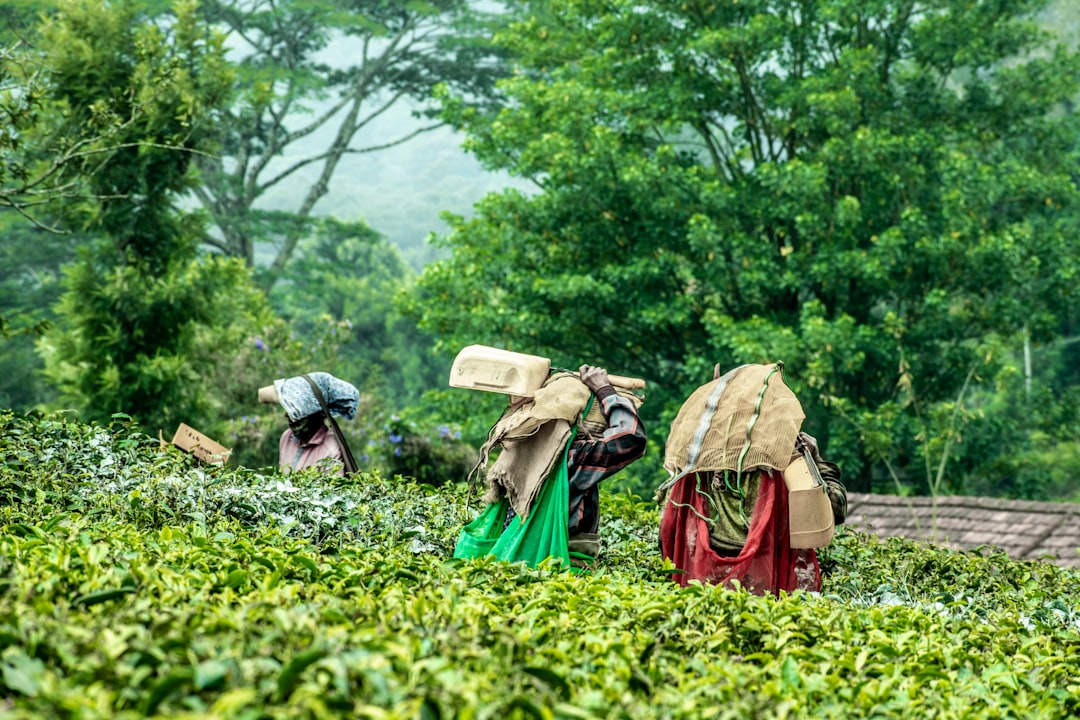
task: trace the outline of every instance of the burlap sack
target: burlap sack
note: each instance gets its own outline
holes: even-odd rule
[[[485,499],[488,503],[496,502],[504,493],[515,512],[523,518],[527,517],[545,480],[558,462],[562,461],[567,442],[571,434],[571,425],[563,420],[552,420],[540,426],[536,432],[522,440],[505,440],[502,452],[487,472],[488,492]]]
[[[553,374],[533,398],[523,401],[504,414],[492,429],[486,442],[481,448],[481,467],[486,467],[490,452],[497,446],[503,448],[503,452],[486,475],[487,489],[485,501],[491,503],[507,495],[516,514],[526,517],[546,477],[564,450],[571,426],[583,411],[591,392],[581,381],[577,373]]]
[[[799,401],[782,379],[782,363],[740,366],[719,378],[698,388],[684,403],[672,424],[666,446],[665,469],[675,478],[689,471],[772,469],[782,471],[791,461],[797,436],[805,415]]]
[[[573,423],[585,406],[591,391],[580,380],[577,373],[554,373],[537,392],[534,397],[522,400],[503,415],[489,433],[488,439],[480,451],[485,459],[489,450],[507,440],[519,440],[532,435],[545,423],[557,419]]]

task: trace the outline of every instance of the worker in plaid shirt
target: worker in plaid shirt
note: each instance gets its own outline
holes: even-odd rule
[[[607,420],[607,428],[602,430],[583,424],[570,448],[568,458],[569,502],[569,550],[596,557],[601,547],[597,533],[599,520],[599,485],[605,479],[615,474],[643,455],[646,447],[646,433],[633,402],[617,394],[610,382],[606,369],[584,365],[579,370],[582,382],[592,390],[604,416]]]
[[[646,433],[633,402],[617,394],[605,369],[583,364],[579,371],[582,382],[592,391],[606,421],[604,427],[588,422],[579,423],[577,436],[571,444],[568,455],[569,511],[569,551],[596,557],[600,549],[600,539],[597,533],[599,521],[599,485],[605,479],[615,474],[643,455],[646,447]],[[516,515],[512,506],[508,506],[503,526],[504,531]]]

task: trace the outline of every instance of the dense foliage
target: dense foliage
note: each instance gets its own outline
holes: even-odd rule
[[[152,23],[134,3],[101,4],[66,2],[42,32],[50,70],[49,92],[63,108],[63,127],[75,129],[110,122],[112,117],[127,118],[114,135],[115,146],[98,157],[96,170],[84,180],[90,196],[80,207],[93,240],[67,272],[65,292],[57,309],[58,329],[48,337],[45,369],[64,397],[89,418],[107,418],[113,412],[129,412],[152,426],[167,427],[202,410],[207,395],[197,382],[198,369],[189,362],[197,330],[214,322],[221,296],[246,282],[240,268],[229,263],[198,259],[199,222],[176,207],[179,195],[190,183],[191,157],[211,149],[215,112],[226,97],[229,73],[223,62],[221,39],[196,19],[194,2],[178,2],[168,29]]]
[[[465,513],[463,487],[437,489],[367,473],[347,486],[309,472],[291,477],[202,466],[119,421],[108,427],[81,425],[58,416],[26,417],[3,413],[0,420],[0,668],[5,716],[16,718],[210,717],[215,718],[580,718],[817,717],[1066,718],[1079,711],[1080,575],[1051,565],[937,550],[845,531],[824,553],[825,593],[775,598],[715,587],[679,588],[668,580],[655,544],[656,509],[627,495],[605,493],[601,531],[607,548],[600,568],[589,576],[448,557]]]
[[[0,357],[0,408],[30,408],[41,399],[52,398],[55,394],[40,374],[40,363],[34,351],[35,329],[46,332],[53,317],[50,309],[62,294],[62,266],[75,260],[76,250],[71,237],[46,231],[27,223],[15,212],[0,213],[0,230],[5,240],[0,246],[0,342],[4,343]]]
[[[537,194],[510,191],[485,197],[473,218],[457,218],[445,242],[453,257],[425,268],[420,318],[447,348],[480,342],[551,356],[561,365],[592,361],[655,381],[645,412],[661,434],[678,404],[720,365],[783,360],[787,378],[807,405],[809,425],[861,490],[888,466],[910,491],[940,491],[982,457],[965,455],[960,440],[977,432],[974,386],[1018,380],[1001,374],[1025,343],[1053,340],[1075,300],[1076,116],[1071,110],[1080,79],[1078,55],[1037,28],[1033,13],[1046,4],[1024,0],[772,0],[684,2],[553,0],[496,38],[516,56],[516,74],[500,85],[511,102],[495,116],[447,101],[447,116],[469,132],[469,146],[486,165],[534,180]],[[1031,428],[1012,425],[1013,447]]]
[[[645,494],[656,481],[668,424],[681,400],[719,364],[780,359],[810,415],[805,426],[843,466],[851,489],[1065,498],[1075,495],[1080,429],[1075,164],[1078,6],[1064,0],[751,0],[687,3],[445,0],[439,2],[207,0],[0,0],[0,296],[0,407],[72,408],[101,421],[120,411],[167,435],[183,420],[236,449],[235,459],[255,468],[274,463],[281,409],[254,403],[254,389],[278,377],[325,369],[361,387],[361,417],[345,426],[355,451],[386,474],[401,472],[436,482],[457,480],[506,399],[444,388],[451,357],[464,345],[481,342],[552,356],[557,367],[593,363],[650,380],[644,412],[650,453],[631,470],[633,488]],[[445,122],[465,132],[493,187],[514,172],[514,187],[536,190],[490,195],[432,251],[454,256],[427,271],[419,291],[406,262],[430,255],[356,219],[371,212],[413,216],[418,205],[463,206],[430,187],[457,146],[425,150],[423,173],[401,161],[399,141]],[[380,157],[365,182],[411,187],[389,202],[374,199],[343,168]]]

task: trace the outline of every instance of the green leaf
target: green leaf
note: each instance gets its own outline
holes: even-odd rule
[[[215,659],[211,659],[201,662],[195,669],[193,678],[195,689],[200,690],[219,687],[223,683],[227,674],[229,666],[223,661]]]
[[[186,685],[191,684],[194,676],[191,668],[181,668],[174,670],[156,683],[146,697],[141,708],[144,715],[152,715],[156,713],[159,705],[170,695]]]
[[[308,570],[317,577],[319,573],[319,568],[316,562],[309,557],[301,553],[299,553],[292,556],[295,561]]]
[[[290,696],[299,680],[300,674],[309,666],[327,656],[327,651],[319,649],[314,649],[297,654],[282,668],[277,680],[277,693],[279,701],[284,701]]]
[[[99,590],[76,597],[72,602],[75,604],[87,607],[121,598],[136,592],[136,588],[129,586],[122,586],[122,587]]]
[[[801,681],[798,669],[798,663],[792,656],[788,655],[784,660],[781,669],[781,691],[785,694],[797,692],[801,685]]]
[[[3,683],[11,690],[28,697],[34,697],[38,694],[45,671],[44,663],[40,659],[28,657],[20,651],[3,653],[3,662],[1,666]]]
[[[522,668],[523,672],[536,678],[556,692],[564,700],[569,699],[571,688],[564,678],[558,674],[547,668],[534,666],[527,666]]]
[[[249,575],[246,570],[238,569],[230,572],[224,584],[226,587],[233,588],[237,588],[247,583]]]

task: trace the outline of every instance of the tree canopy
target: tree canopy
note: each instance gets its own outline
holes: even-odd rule
[[[661,433],[687,391],[711,378],[712,365],[782,360],[809,413],[807,426],[850,471],[855,487],[869,487],[872,459],[900,468],[925,468],[928,482],[959,433],[959,416],[972,382],[991,377],[1005,349],[1018,347],[1021,333],[1044,339],[1055,333],[1075,278],[1076,118],[1067,105],[1077,92],[1078,57],[1037,30],[1031,14],[1045,4],[1028,0],[766,0],[663,2],[556,0],[496,38],[519,59],[515,75],[501,84],[509,105],[492,115],[447,98],[446,117],[469,132],[468,146],[488,166],[533,179],[538,192],[491,194],[442,241],[454,255],[428,268],[421,279],[423,324],[451,348],[478,341],[551,356],[560,364],[588,361],[654,380],[651,429]]]
[[[106,418],[115,411],[130,414],[151,427],[174,426],[177,419],[192,418],[207,402],[207,390],[198,383],[199,370],[190,353],[198,329],[216,321],[220,294],[235,290],[244,280],[239,268],[215,261],[199,262],[196,252],[201,232],[198,221],[176,207],[180,193],[190,185],[192,156],[209,150],[215,136],[215,109],[225,101],[230,80],[219,37],[197,19],[194,2],[178,1],[168,27],[149,20],[135,3],[77,2],[64,3],[43,31],[50,76],[49,92],[59,108],[60,131],[111,122],[113,117],[134,118],[120,126],[115,145],[101,155],[95,171],[83,177],[91,198],[79,207],[94,241],[83,247],[79,261],[68,268],[56,329],[42,344],[47,373],[66,398],[91,418]]]

